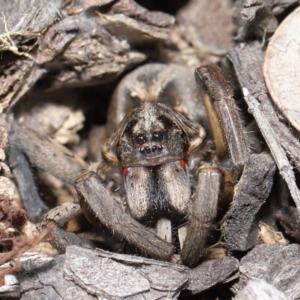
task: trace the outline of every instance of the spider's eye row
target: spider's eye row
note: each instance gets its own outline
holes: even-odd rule
[[[140,145],[143,145],[146,141],[146,139],[145,135],[139,134],[141,135],[136,136],[135,138],[135,142]]]
[[[152,137],[154,142],[161,142],[163,139],[163,132],[159,131],[155,132],[154,132]]]

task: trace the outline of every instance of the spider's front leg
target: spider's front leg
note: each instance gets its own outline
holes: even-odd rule
[[[217,155],[221,164],[227,167],[233,175],[234,179],[238,180],[245,164],[248,160],[249,156],[249,149],[244,130],[234,98],[234,94],[232,88],[223,75],[218,67],[214,65],[205,65],[196,69],[195,74],[196,81],[198,85],[200,93],[204,102],[212,131]]]
[[[222,178],[221,173],[217,167],[206,164],[198,170],[198,176],[193,197],[193,203],[189,213],[189,222],[187,228],[187,232],[181,253],[181,258],[184,264],[191,266],[193,266],[197,264],[204,253],[208,238],[212,228],[212,225],[215,220],[217,213],[219,194]]]
[[[213,65],[209,65],[198,68],[195,73],[197,82],[204,101],[212,129],[215,144],[216,152],[220,160],[220,164],[224,164],[233,173],[233,177],[236,181],[241,173],[243,167],[249,156],[249,152],[241,121],[239,117],[238,110],[233,98],[233,91],[217,67]],[[200,259],[203,254],[212,225],[217,215],[220,194],[222,194],[222,201],[226,202],[233,197],[233,180],[227,169],[214,165],[204,165],[198,169],[197,181],[193,197],[193,204],[189,216],[189,223],[187,229],[187,234],[183,245],[181,257],[184,263],[190,266],[195,265]],[[213,160],[217,161],[217,157]]]
[[[97,227],[101,224],[103,225],[131,244],[135,246],[152,257],[163,260],[170,260],[173,253],[173,246],[169,243],[159,238],[154,231],[151,231],[135,220],[121,208],[120,204],[111,196],[102,184],[100,179],[96,173],[88,172],[80,177],[76,182],[76,188],[80,196],[80,204],[84,214],[89,219],[90,223]]]

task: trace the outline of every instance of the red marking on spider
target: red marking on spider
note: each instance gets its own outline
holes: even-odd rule
[[[124,167],[122,171],[123,175],[126,177],[128,174],[128,167]]]
[[[186,162],[182,159],[180,160],[179,161],[181,166],[185,169],[186,167]]]

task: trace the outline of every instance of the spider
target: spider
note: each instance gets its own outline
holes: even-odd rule
[[[195,75],[199,90],[188,70],[178,65],[148,64],[137,69],[126,76],[120,83],[111,100],[106,128],[108,139],[102,146],[102,162],[89,166],[69,151],[33,129],[19,125],[16,121],[12,122],[10,133],[10,142],[9,159],[23,199],[31,217],[36,218],[46,209],[39,197],[32,178],[28,169],[29,163],[69,183],[75,184],[78,193],[81,210],[93,226],[104,226],[128,242],[152,257],[157,259],[170,260],[174,252],[169,219],[176,226],[185,225],[183,230],[179,230],[180,256],[183,263],[189,266],[195,266],[203,256],[219,207],[232,198],[234,181],[238,178],[242,168],[248,157],[248,148],[230,86],[215,65],[202,66],[196,70]],[[214,147],[208,140],[207,135],[213,135]],[[210,123],[211,131],[203,129]],[[155,226],[157,231],[147,227]]]

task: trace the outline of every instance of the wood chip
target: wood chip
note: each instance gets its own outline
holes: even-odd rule
[[[257,280],[250,280],[246,286],[234,299],[237,300],[287,300],[288,298],[281,292],[265,281],[263,280],[259,280],[255,279]]]
[[[294,244],[283,246],[276,244],[270,245],[265,244],[257,246],[241,259],[240,266],[240,278],[237,284],[234,285],[233,290],[236,292],[244,288],[248,281],[254,279],[262,279],[275,288],[283,292],[288,299],[298,299],[300,296],[300,245]]]
[[[275,164],[272,158],[269,154],[264,153],[260,154],[252,154],[244,169],[242,176],[235,189],[235,194],[229,211],[227,217],[224,235],[227,248],[232,251],[244,251],[249,249],[255,245],[258,234],[258,223],[257,214],[269,195],[273,182],[273,178],[275,171]]]

